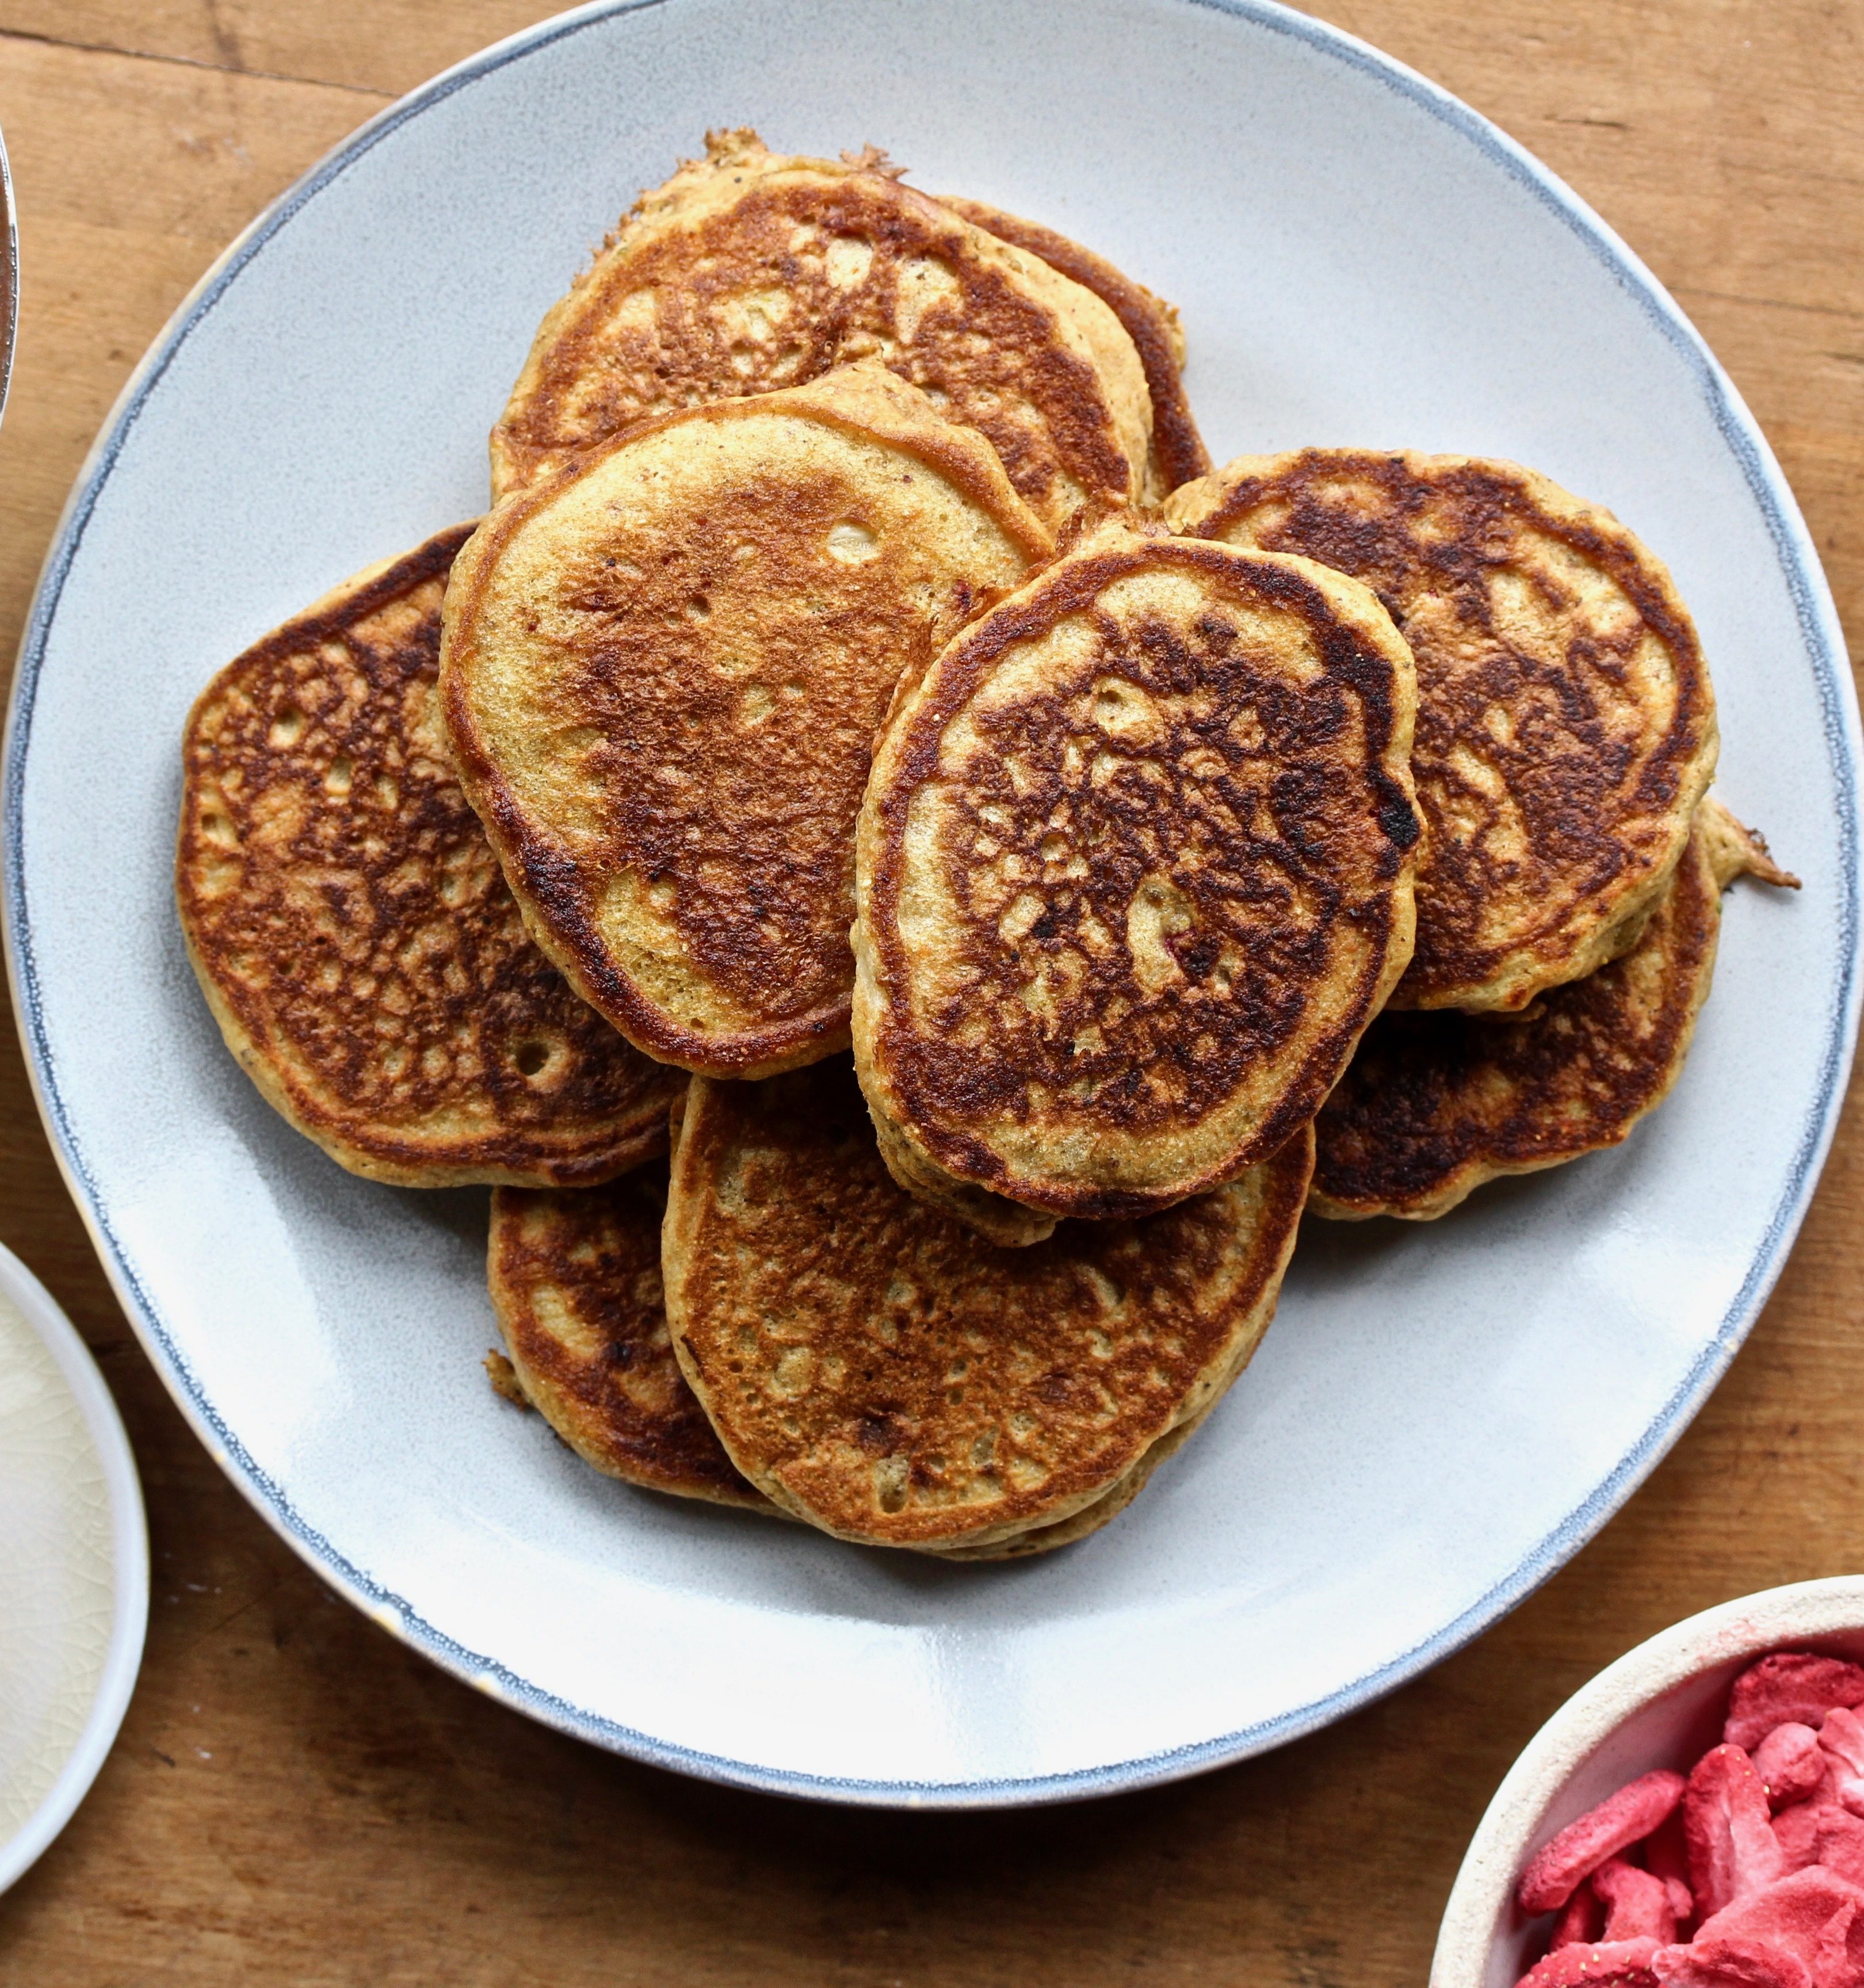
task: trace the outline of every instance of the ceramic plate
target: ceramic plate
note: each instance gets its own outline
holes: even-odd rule
[[[110,1395],[77,1334],[38,1280],[8,1252],[0,1247],[0,1892],[21,1875],[57,1835],[88,1790],[116,1736],[137,1677],[147,1619],[149,1570],[143,1510],[134,1461]]]
[[[80,482],[37,597],[19,678],[6,774],[7,913],[19,1011],[52,1133],[130,1314],[176,1395],[237,1483],[309,1560],[388,1628],[489,1692],[604,1746],[722,1780],[881,1804],[1006,1804],[1128,1788],[1250,1754],[1341,1716],[1474,1636],[1574,1552],[1649,1470],[1724,1370],[1778,1271],[1825,1152],[1854,1040],[1859,891],[1856,712],[1835,620],[1803,523],[1754,423],[1678,309],[1619,242],[1547,172],[1456,101],[1358,43],[1270,5],[1082,0],[1065,8],[986,0],[665,0],[572,14],[479,56],[377,118],[285,197],[211,272],[138,371]],[[1723,793],[1807,881],[1801,895],[1737,891],[1698,1046],[1677,1094],[1621,1151],[1482,1195],[1438,1226],[1310,1229],[1264,1351],[1196,1442],[1104,1537],[1023,1567],[942,1567],[631,1492],[599,1479],[485,1384],[484,1196],[394,1192],[346,1175],[271,1114],[224,1050],[191,978],[169,897],[181,725],[190,699],[222,661],[346,573],[484,504],[484,440],[542,312],[625,205],[713,127],[743,123],[802,152],[883,142],[925,188],[959,189],[1076,234],[1182,306],[1193,398],[1216,456],[1308,442],[1409,446],[1517,457],[1615,510],[1669,561],[1701,624],[1723,704]]]

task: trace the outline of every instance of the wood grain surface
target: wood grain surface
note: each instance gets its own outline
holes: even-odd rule
[[[1079,1807],[983,1817],[889,1817],[733,1794],[613,1759],[546,1732],[443,1676],[333,1598],[244,1504],[184,1426],[117,1309],[46,1151],[11,1027],[0,1033],[0,1236],[43,1276],[97,1353],[135,1442],[149,1501],[154,1583],[146,1667],[116,1751],[66,1834],[0,1905],[0,1983],[93,1988],[218,1984],[940,1984],[1250,1983],[1250,1988],[1368,1988],[1423,1981],[1444,1896],[1471,1828],[1510,1760],[1548,1712],[1593,1671],[1663,1624],[1747,1589],[1864,1567],[1863,1146],[1854,1104],[1784,1281],[1722,1388],[1643,1491],[1568,1568],[1480,1642],[1372,1709],[1267,1758],[1159,1791]],[[1805,509],[1855,644],[1864,623],[1864,0],[1344,0],[1327,15],[1460,93],[1565,174],[1667,282],[1727,363],[1774,444]],[[212,255],[261,206],[363,118],[436,69],[539,15],[519,0],[0,0],[0,110],[21,205],[23,284],[19,370],[0,441],[0,652],[13,653],[36,569],[83,454],[134,360]]]

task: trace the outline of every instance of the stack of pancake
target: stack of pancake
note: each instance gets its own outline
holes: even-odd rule
[[[1791,883],[1707,790],[1717,746],[1712,692],[1695,631],[1661,563],[1612,517],[1507,463],[1331,449],[1209,466],[1184,394],[1176,314],[1098,256],[1032,222],[908,188],[881,155],[785,158],[733,132],[641,202],[542,326],[492,438],[492,510],[349,581],[227,666],[191,715],[176,887],[191,957],[228,1044],[270,1103],[346,1168],[405,1186],[493,1183],[489,1280],[506,1346],[491,1374],[598,1469],[641,1486],[797,1518],[844,1539],[957,1558],[1013,1558],[1078,1540],[1122,1510],[1245,1366],[1270,1318],[1301,1215],[1434,1218],[1490,1176],[1551,1165],[1620,1140],[1674,1084],[1712,971],[1721,891],[1739,871]]]

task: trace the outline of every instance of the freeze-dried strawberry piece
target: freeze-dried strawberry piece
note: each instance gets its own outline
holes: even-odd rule
[[[1742,1941],[1720,1939],[1707,1942],[1700,1937],[1690,1944],[1660,1949],[1653,1958],[1653,1975],[1663,1988],[1813,1988],[1812,1973],[1805,1963],[1789,1952]]]
[[[1607,1942],[1649,1937],[1667,1946],[1676,1939],[1676,1920],[1665,1879],[1616,1857],[1607,1859],[1592,1875],[1589,1885],[1608,1907],[1603,1937]]]
[[[1864,1888],[1864,1819],[1842,1809],[1833,1809],[1821,1819],[1817,1841],[1817,1861],[1847,1881]]]
[[[1825,1770],[1818,1798],[1836,1801],[1855,1814],[1864,1814],[1864,1721],[1848,1709],[1835,1708],[1827,1715],[1818,1736]]]
[[[1687,1853],[1681,1805],[1645,1841],[1644,1860],[1646,1869],[1664,1879],[1669,1888],[1672,1906],[1678,1921],[1680,1936],[1686,1936],[1688,1926],[1694,1915],[1693,1902],[1687,1882]]]
[[[1655,1988],[1655,1978],[1649,1971],[1650,1959],[1657,1949],[1657,1942],[1649,1938],[1617,1942],[1570,1945],[1550,1953],[1517,1983],[1515,1988]]]
[[[1853,1773],[1864,1774],[1864,1720],[1848,1708],[1835,1708],[1825,1716],[1818,1733],[1818,1743],[1825,1750],[1844,1763]]]
[[[1810,1797],[1818,1787],[1825,1771],[1826,1757],[1820,1746],[1819,1736],[1810,1726],[1790,1721],[1777,1726],[1766,1736],[1751,1757],[1766,1788],[1771,1807],[1776,1810]]]
[[[1785,1877],[1737,1901],[1703,1925],[1697,1942],[1732,1939],[1791,1952],[1807,1966],[1815,1988],[1854,1988],[1864,1976],[1864,1924],[1859,1919],[1864,1905],[1864,1889],[1815,1865]]]
[[[1815,1988],[1858,1988],[1864,1981],[1864,1909],[1854,1906],[1830,1920],[1818,1936],[1810,1968]]]
[[[1818,1842],[1822,1820],[1825,1815],[1845,1814],[1834,1804],[1805,1800],[1782,1810],[1774,1819],[1773,1827],[1776,1841],[1782,1850],[1788,1871],[1795,1870],[1821,1861]]]
[[[1567,1902],[1578,1884],[1604,1861],[1649,1834],[1674,1810],[1683,1795],[1683,1779],[1673,1773],[1659,1770],[1644,1776],[1622,1789],[1558,1833],[1529,1863],[1519,1882],[1517,1897],[1524,1912],[1538,1913],[1558,1909]]]
[[[1774,1881],[1787,1871],[1786,1858],[1771,1827],[1766,1791],[1748,1756],[1737,1746],[1726,1743],[1706,1753],[1690,1774],[1682,1805],[1690,1885],[1697,1913],[1705,1922],[1737,1898]]]
[[[1839,1659],[1805,1653],[1778,1653],[1761,1658],[1734,1680],[1724,1734],[1724,1742],[1751,1750],[1775,1726],[1790,1721],[1817,1728],[1828,1711],[1864,1704],[1864,1668]]]
[[[1782,1811],[1774,1820],[1773,1830],[1791,1871],[1818,1863],[1852,1883],[1864,1887],[1864,1821],[1832,1802],[1810,1801],[1796,1804]]]
[[[1569,1945],[1595,1943],[1602,1937],[1605,1923],[1605,1907],[1588,1880],[1582,1882],[1561,1912],[1548,1946],[1550,1952]]]

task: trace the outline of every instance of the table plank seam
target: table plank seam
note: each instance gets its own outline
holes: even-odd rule
[[[396,93],[364,86],[208,60],[201,58],[140,49],[111,43],[72,39],[41,32],[0,28],[0,48],[13,42],[84,53],[96,53],[137,62],[183,67],[256,80],[276,81],[361,97],[384,103],[396,101]]]

